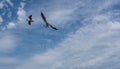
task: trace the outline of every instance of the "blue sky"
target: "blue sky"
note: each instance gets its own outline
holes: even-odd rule
[[[0,69],[120,69],[120,54],[119,56],[120,48],[120,4],[119,6],[120,2],[119,0],[18,0],[0,0]],[[43,11],[46,16],[48,21],[53,25],[59,29],[57,31],[50,28],[45,28],[44,23],[40,16],[40,11]],[[26,20],[31,13],[35,22],[33,22],[31,26],[28,25]]]

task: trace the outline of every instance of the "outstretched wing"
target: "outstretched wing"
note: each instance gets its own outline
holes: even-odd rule
[[[28,25],[31,25],[31,21],[28,21]]]
[[[49,24],[50,27],[55,30],[59,30],[57,28]]]
[[[43,12],[41,12],[41,16],[45,23],[47,23],[47,21],[45,15],[44,16]]]

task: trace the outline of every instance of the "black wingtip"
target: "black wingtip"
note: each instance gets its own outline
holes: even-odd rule
[[[56,27],[55,30],[58,30]]]
[[[55,30],[59,30],[55,27],[51,27]]]

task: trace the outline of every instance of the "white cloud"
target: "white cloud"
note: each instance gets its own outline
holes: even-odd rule
[[[21,21],[25,19],[25,14],[27,13],[23,10],[25,9],[19,8],[17,13],[18,15],[18,20]]]
[[[17,13],[19,22],[20,21],[24,21],[26,18],[26,11],[24,9],[25,3],[21,3],[21,7],[18,8],[18,12]]]
[[[6,33],[2,34],[1,32],[0,41],[0,52],[8,52],[14,49],[16,45],[16,43],[17,41],[15,36],[9,33]]]
[[[7,29],[11,29],[16,28],[16,24],[13,22],[9,22],[6,26],[2,27],[1,28],[2,31],[5,31]]]
[[[9,22],[11,23],[8,23],[7,27],[8,29],[15,28],[15,23],[13,22]]]

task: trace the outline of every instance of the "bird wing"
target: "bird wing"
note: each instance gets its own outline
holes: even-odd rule
[[[28,24],[31,25],[31,21],[28,21]]]
[[[45,23],[47,23],[47,21],[45,15],[44,16],[43,12],[41,12],[41,16]]]
[[[29,19],[32,20],[32,15],[31,16],[30,14]]]
[[[50,27],[55,30],[59,30],[57,28],[49,24]]]

